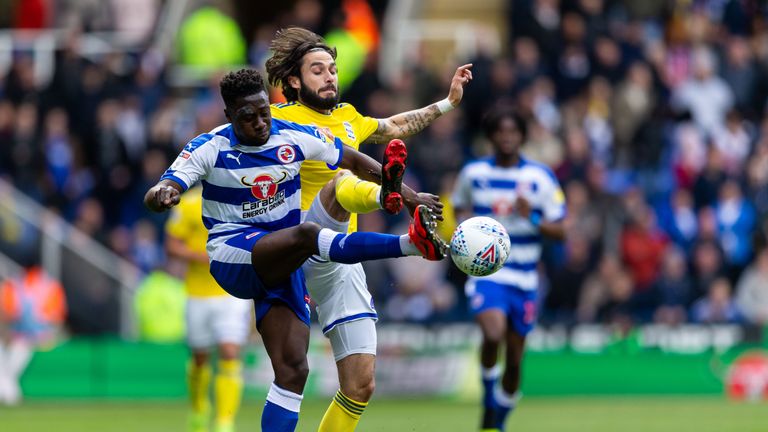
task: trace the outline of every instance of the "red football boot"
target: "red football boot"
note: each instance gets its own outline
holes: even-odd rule
[[[414,218],[409,228],[409,239],[426,259],[434,261],[439,261],[446,257],[448,252],[448,245],[437,235],[437,225],[435,216],[429,208],[423,205],[418,205],[414,213]]]
[[[391,214],[396,214],[400,212],[403,206],[403,199],[401,193],[402,180],[405,170],[407,158],[407,150],[404,142],[398,139],[394,139],[389,142],[384,153],[384,161],[382,165],[381,200],[381,206],[387,212]]]

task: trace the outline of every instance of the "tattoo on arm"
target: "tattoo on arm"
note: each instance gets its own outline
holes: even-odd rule
[[[369,137],[368,141],[374,143],[381,143],[394,138],[405,138],[413,135],[419,132],[425,128],[441,114],[436,104],[432,104],[426,107],[398,114],[386,119],[378,119],[378,129]]]

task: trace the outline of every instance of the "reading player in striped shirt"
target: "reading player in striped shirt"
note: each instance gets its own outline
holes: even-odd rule
[[[492,275],[480,278],[470,277],[466,285],[470,308],[482,332],[482,343],[480,351],[484,390],[484,411],[481,428],[485,431],[502,431],[506,417],[514,408],[521,395],[519,391],[521,366],[526,335],[532,330],[535,319],[537,290],[539,285],[537,267],[541,253],[543,237],[560,240],[564,237],[563,218],[565,214],[564,196],[560,185],[550,169],[542,164],[524,158],[518,153],[526,137],[526,123],[520,116],[510,111],[494,109],[484,118],[484,132],[493,145],[493,157],[469,163],[460,172],[452,199],[459,221],[474,216],[489,216],[503,224],[509,233],[512,247],[507,261],[502,269]],[[503,376],[497,363],[501,344],[505,345],[505,367]]]
[[[300,195],[301,181],[298,175],[303,160],[316,160],[348,169],[366,180],[381,181],[382,165],[314,128],[271,118],[269,102],[262,77],[255,70],[243,69],[226,75],[220,85],[226,116],[230,122],[190,141],[158,183],[147,191],[144,201],[146,206],[154,211],[164,211],[179,203],[181,194],[200,180],[203,188],[203,222],[209,231],[207,248],[211,273],[222,288],[235,297],[254,300],[257,326],[274,369],[275,380],[269,391],[261,422],[262,431],[295,431],[303,391],[308,372],[306,356],[309,337],[309,299],[301,266],[312,254],[333,262],[349,263],[410,255],[421,255],[435,261],[445,257],[445,244],[435,233],[435,217],[426,206],[417,207],[408,235],[399,236],[375,233],[339,233],[310,222],[300,223]],[[404,162],[397,153],[384,165],[385,176],[392,177],[391,172],[402,174]]]

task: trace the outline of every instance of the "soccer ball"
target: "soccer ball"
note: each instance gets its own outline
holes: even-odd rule
[[[450,244],[451,258],[460,270],[471,276],[487,276],[501,269],[506,261],[510,252],[511,244],[507,230],[497,221],[488,217],[472,217],[461,223],[453,233]]]

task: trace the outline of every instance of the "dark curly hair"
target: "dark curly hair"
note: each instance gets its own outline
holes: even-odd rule
[[[289,102],[298,100],[298,91],[290,86],[287,82],[288,78],[292,76],[300,77],[301,60],[306,53],[313,50],[320,49],[329,53],[335,61],[337,53],[336,49],[328,46],[322,37],[308,30],[298,27],[289,27],[278,31],[271,43],[270,48],[273,53],[266,63],[266,69],[269,83],[275,87],[282,86],[282,93]]]
[[[523,140],[527,139],[527,123],[523,117],[518,113],[510,109],[497,107],[490,110],[485,114],[482,120],[482,128],[484,133],[487,138],[491,139],[492,136],[499,128],[503,119],[508,118],[513,120],[518,131],[521,133]]]
[[[249,96],[257,93],[266,91],[264,81],[260,73],[253,69],[240,69],[240,70],[229,72],[223,77],[220,83],[220,92],[226,106],[232,106],[238,98]]]

